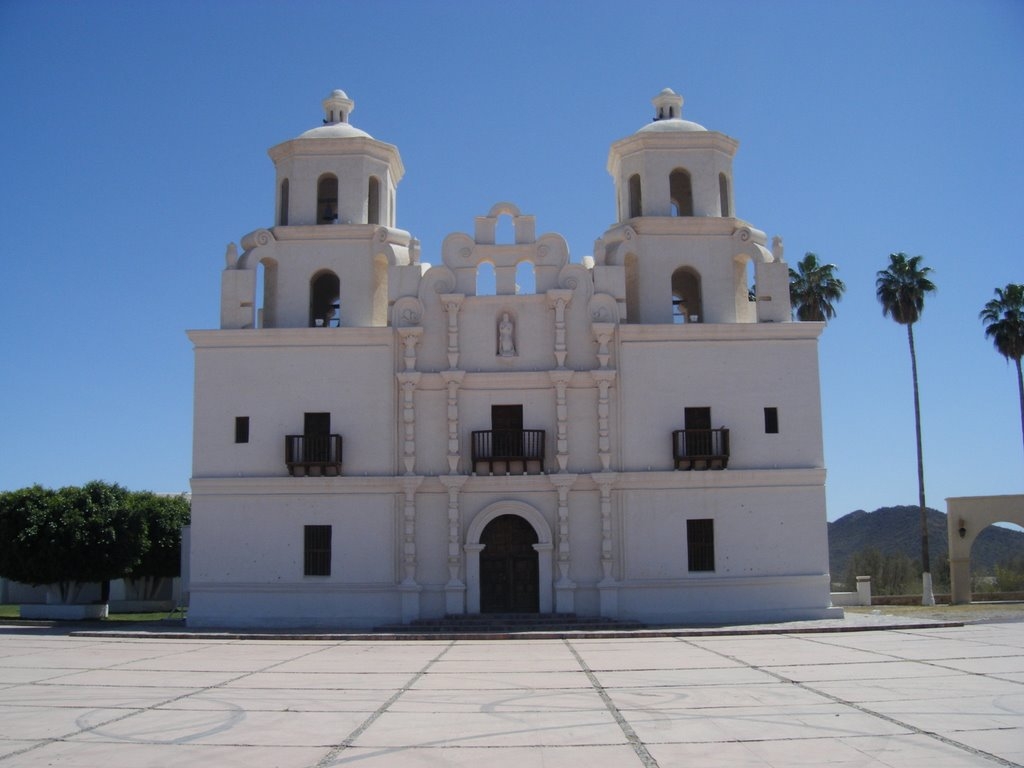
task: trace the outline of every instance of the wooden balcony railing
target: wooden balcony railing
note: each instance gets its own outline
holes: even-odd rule
[[[673,457],[676,469],[692,470],[723,469],[727,468],[729,456],[729,430],[725,428],[718,429],[686,429],[673,431],[672,436]]]
[[[488,430],[486,431],[472,431],[471,436],[471,457],[474,474],[479,461],[489,463],[489,474],[494,474],[494,463],[504,463],[506,474],[511,474],[513,463],[521,463],[523,475],[527,473],[529,462],[538,462],[540,474],[544,474],[545,444],[545,430]]]
[[[324,435],[289,435],[285,437],[286,463],[290,476],[336,476],[341,474],[342,454],[342,436],[334,433]]]

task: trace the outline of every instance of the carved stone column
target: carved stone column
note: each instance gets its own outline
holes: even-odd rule
[[[417,372],[405,372],[397,374],[402,393],[402,456],[406,475],[414,475],[416,456],[415,427],[416,418],[415,403],[415,390],[421,375]]]
[[[447,562],[449,573],[449,579],[445,586],[446,604],[446,614],[462,614],[466,612],[466,603],[465,599],[466,585],[459,577],[462,564],[461,525],[459,502],[459,494],[462,486],[468,480],[466,476],[446,475],[438,478],[448,491],[448,551]]]
[[[559,473],[566,473],[569,457],[568,425],[569,419],[567,403],[567,387],[573,375],[572,371],[566,369],[549,371],[549,376],[556,390],[556,417],[557,421],[556,444],[556,457]]]
[[[404,577],[400,585],[402,600],[402,622],[407,623],[420,617],[419,597],[421,589],[416,580],[417,557],[416,552],[416,509],[415,500],[416,490],[422,481],[423,477],[404,477],[400,481],[404,496],[402,520],[402,561]]]
[[[555,310],[555,336],[554,353],[558,368],[564,368],[567,354],[566,337],[565,311],[571,300],[573,293],[572,289],[556,289],[547,291],[547,298],[549,305]]]
[[[609,391],[616,379],[616,370],[598,370],[591,373],[598,388],[597,419],[598,427],[598,455],[601,463],[602,471],[606,472],[610,471],[611,457],[610,428],[610,404]]]
[[[592,322],[591,327],[594,335],[598,343],[598,350],[597,355],[599,363],[601,369],[607,369],[609,365],[610,355],[609,345],[612,339],[615,327],[615,323],[596,322]]]
[[[459,334],[458,313],[464,298],[464,294],[442,294],[440,297],[447,316],[447,329],[448,333],[447,354],[450,370],[458,368],[459,352]]]
[[[400,327],[397,330],[403,349],[403,355],[404,371],[411,372],[416,369],[417,356],[416,347],[422,336],[423,332],[423,327]]]
[[[613,473],[605,472],[591,475],[598,486],[600,494],[602,579],[598,584],[600,599],[600,612],[602,616],[614,618],[618,616],[618,586],[614,574],[614,550],[611,491],[617,475]]]
[[[454,371],[442,371],[441,375],[445,383],[447,391],[447,424],[448,428],[447,457],[449,473],[453,475],[457,473],[460,460],[459,435],[459,422],[458,393],[465,371]]]
[[[557,573],[555,585],[555,611],[559,613],[574,613],[574,591],[576,586],[569,576],[572,557],[569,514],[569,492],[576,479],[577,475],[560,474],[550,477],[558,493],[558,503],[556,537],[556,557]]]

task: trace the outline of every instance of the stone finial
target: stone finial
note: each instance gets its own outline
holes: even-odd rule
[[[238,259],[237,247],[234,242],[230,242],[227,246],[225,255],[225,259],[227,268],[232,269],[236,266]]]
[[[677,94],[671,88],[665,88],[651,101],[655,108],[655,114],[654,121],[669,119],[681,119],[683,101],[683,97]]]
[[[783,262],[784,248],[782,236],[777,235],[772,238],[772,253],[776,262]]]
[[[344,91],[339,89],[334,89],[328,97],[323,100],[322,104],[324,111],[324,115],[323,124],[348,123],[350,114],[354,109],[354,101],[350,99]]]

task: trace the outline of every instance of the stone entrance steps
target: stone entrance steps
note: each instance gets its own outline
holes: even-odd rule
[[[544,633],[557,634],[640,630],[646,628],[642,623],[595,616],[578,616],[573,613],[543,614],[522,613],[487,613],[483,614],[450,615],[440,618],[415,620],[407,624],[388,625],[376,627],[374,632],[421,636],[428,635],[505,635],[521,633]]]

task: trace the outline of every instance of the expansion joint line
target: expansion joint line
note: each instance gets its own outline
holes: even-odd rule
[[[567,639],[562,638],[565,644],[574,657],[591,684],[622,731],[628,742],[645,768],[660,768],[659,764],[649,752],[634,730],[611,699],[604,687],[582,657]]]
[[[925,730],[891,716],[878,712],[858,703],[850,701],[818,689],[811,685],[794,680],[764,667],[748,663],[735,656],[700,645],[702,649],[734,662],[764,673],[781,682],[797,686],[801,689],[846,707],[905,729],[917,735],[928,737],[975,756],[989,760],[994,763],[1012,768],[1020,768],[1019,764],[957,741],[934,731]],[[877,654],[899,660],[906,660],[887,654]],[[694,645],[682,638],[676,638],[688,645]],[[820,642],[810,638],[800,638],[814,642]],[[794,635],[785,635],[786,638]]]
[[[431,659],[398,690],[370,715],[343,740],[335,746],[316,764],[315,768],[325,768],[334,764],[339,755],[351,746],[356,739],[363,733],[394,704],[399,698],[413,687],[428,671],[435,664],[455,645],[455,641],[450,641],[435,657]]]

